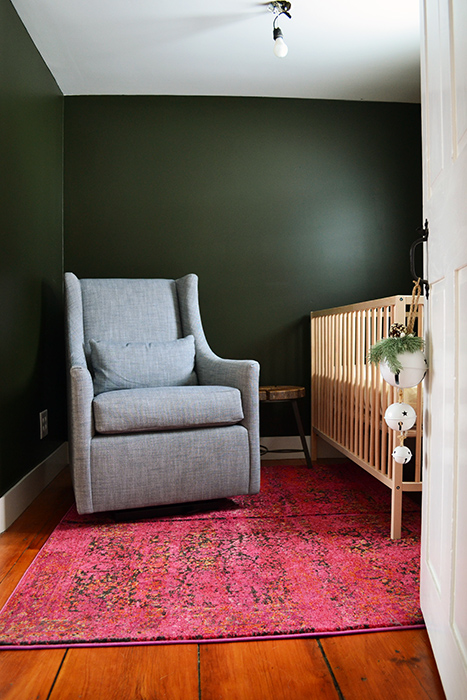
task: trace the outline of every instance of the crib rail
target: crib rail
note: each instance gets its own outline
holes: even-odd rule
[[[390,325],[395,322],[407,324],[412,297],[403,295],[385,298],[311,313],[311,341],[312,459],[317,457],[317,437],[321,437],[392,489],[391,537],[397,539],[401,536],[402,492],[421,490],[422,422],[422,385],[404,391],[404,401],[413,405],[417,415],[416,424],[407,437],[412,439],[409,445],[414,455],[411,462],[404,468],[392,459],[392,451],[398,443],[398,433],[388,428],[383,417],[387,406],[398,401],[398,391],[382,379],[378,368],[368,362],[367,358],[370,347],[383,337],[388,337]],[[415,333],[423,336],[423,298],[416,309]]]

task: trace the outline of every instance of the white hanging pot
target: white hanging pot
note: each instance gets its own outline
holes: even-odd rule
[[[417,386],[424,378],[429,367],[424,354],[420,349],[414,352],[404,352],[398,355],[397,358],[403,368],[397,373],[392,372],[386,360],[382,361],[379,366],[383,379],[391,385],[398,388],[407,388]]]
[[[405,464],[409,462],[412,457],[412,454],[409,448],[404,445],[399,445],[393,450],[392,455],[393,459],[398,463]]]
[[[409,430],[414,424],[416,420],[416,413],[414,409],[411,405],[404,403],[394,403],[387,407],[384,417],[386,423],[391,429],[403,432]]]

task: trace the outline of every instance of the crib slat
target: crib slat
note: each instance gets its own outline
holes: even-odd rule
[[[364,339],[362,331],[362,314],[361,310],[357,310],[356,315],[356,381],[356,424],[355,428],[356,434],[356,439],[355,452],[360,458],[361,454],[363,437],[363,392],[362,383],[366,357],[364,345]]]
[[[351,424],[352,446],[352,450],[355,454],[358,441],[358,424],[357,401],[358,392],[357,377],[357,366],[359,361],[356,355],[357,333],[357,313],[355,310],[352,315],[352,345],[350,354],[352,366],[351,375],[351,393],[352,391],[351,402],[353,411]]]
[[[365,382],[364,386],[365,390],[364,404],[365,408],[364,429],[364,458],[367,463],[369,463],[369,436],[370,414],[371,392],[371,366],[369,362],[366,369]],[[371,310],[368,308],[365,312],[365,321],[366,351],[368,355],[371,344]]]
[[[345,432],[346,428],[345,419],[345,402],[346,398],[345,389],[346,376],[345,357],[345,350],[347,342],[346,333],[346,314],[339,314],[340,322],[340,331],[341,353],[340,382],[340,401],[339,410],[343,413],[340,417],[340,428],[339,441],[345,446],[345,440],[346,436]]]
[[[313,425],[319,429],[323,430],[322,416],[324,403],[324,398],[322,395],[323,371],[323,356],[321,344],[324,336],[324,331],[323,327],[324,321],[323,317],[311,318],[312,332],[312,346],[314,354],[313,359],[312,390],[313,399],[312,414]]]
[[[333,380],[334,402],[333,404],[334,408],[332,417],[333,421],[333,426],[332,435],[333,437],[337,436],[340,414],[339,406],[340,378],[340,349],[338,329],[338,323],[339,319],[336,315],[332,317],[333,323],[333,338],[332,355],[334,359],[334,373]]]
[[[326,431],[325,414],[327,404],[326,385],[326,355],[325,351],[326,333],[326,318],[320,319],[321,323],[320,347],[319,349],[321,361],[320,366],[321,375],[320,376],[321,381],[320,388],[320,398],[322,402],[320,406],[320,426],[323,431]]]
[[[388,392],[384,383],[380,380],[381,394],[381,414],[382,418],[381,423],[381,458],[380,469],[384,474],[388,474],[388,428],[384,419],[384,415],[388,405]],[[384,329],[390,327],[390,312],[389,307],[384,307],[383,336],[384,334]]]
[[[353,354],[355,341],[354,338],[354,315],[353,312],[348,315],[348,328],[349,332],[347,350],[348,381],[347,384],[347,401],[348,409],[347,413],[348,417],[348,444],[349,448],[353,453],[353,434],[354,416],[353,393],[353,384],[354,380],[353,373]]]
[[[346,336],[346,340],[344,348],[345,372],[345,379],[344,383],[345,391],[345,411],[344,415],[345,421],[345,446],[350,450],[350,419],[351,415],[350,396],[350,384],[351,380],[350,369],[351,332],[351,313],[345,314]]]
[[[375,370],[375,401],[373,419],[373,425],[375,448],[374,468],[380,472],[381,466],[381,443],[380,445],[382,416],[381,409],[381,375],[377,367]],[[384,307],[378,307],[376,312],[377,322],[376,337],[378,341],[383,337],[384,331]]]
[[[341,441],[342,437],[342,422],[343,412],[341,407],[343,398],[343,379],[342,375],[343,365],[343,348],[342,325],[342,314],[335,315],[336,349],[336,363],[337,367],[336,374],[336,395],[337,405],[335,414],[336,429],[334,435],[336,440]]]
[[[333,358],[328,348],[326,354],[326,371],[327,393],[327,406],[333,406],[332,381],[332,366]],[[326,429],[328,434],[332,434],[332,414],[327,409],[326,416]],[[329,341],[332,335],[332,318],[327,319],[327,332],[326,337]]]
[[[369,425],[370,439],[370,448],[369,461],[374,467],[375,463],[375,445],[374,422],[376,407],[376,390],[375,392],[376,377],[377,369],[372,363],[371,368],[371,382],[370,405],[370,421]],[[377,319],[376,310],[373,308],[371,315],[372,320],[371,327],[371,343],[372,345],[376,343],[378,339],[377,332]]]
[[[323,402],[321,412],[321,425],[324,432],[327,428],[326,421],[326,410],[328,397],[327,396],[327,375],[326,377],[327,363],[326,350],[325,346],[327,335],[327,319],[323,317],[322,322],[323,327],[322,330],[322,334],[320,341],[321,364],[322,364],[321,370],[322,372],[321,376],[322,380],[321,389],[321,398]]]
[[[344,343],[343,332],[343,317],[341,313],[335,316],[336,322],[336,336],[338,352],[337,357],[337,365],[338,369],[337,376],[337,400],[336,413],[338,414],[336,417],[336,429],[335,438],[339,443],[343,443],[343,415],[344,413],[342,409],[343,403],[343,347]]]
[[[403,483],[402,479],[403,469],[403,465],[398,463],[394,462],[394,473],[392,489],[391,510],[391,539],[400,539],[401,535],[402,507],[402,493]]]

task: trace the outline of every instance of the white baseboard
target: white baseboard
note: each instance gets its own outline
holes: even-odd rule
[[[277,437],[260,437],[260,445],[266,447],[268,451],[260,459],[273,459],[277,460],[284,456],[291,458],[304,458],[300,437],[298,436],[281,436]],[[326,459],[327,458],[335,458],[342,457],[342,454],[336,450],[331,445],[320,439],[318,441],[318,458]],[[311,454],[310,443],[310,436],[306,436],[308,447]],[[279,449],[279,452],[274,451]]]
[[[47,458],[38,465],[14,486],[3,496],[0,499],[0,533],[7,529],[21,514],[41,492],[58,474],[68,463],[68,444],[65,442]]]

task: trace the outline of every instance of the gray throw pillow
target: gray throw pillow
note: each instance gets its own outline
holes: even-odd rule
[[[197,384],[197,378],[194,370],[195,360],[194,336],[190,335],[184,338],[163,342],[121,342],[90,339],[91,360],[95,394],[116,390],[149,387],[172,386],[183,386]]]

